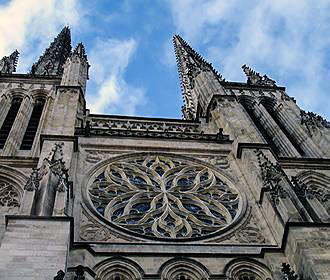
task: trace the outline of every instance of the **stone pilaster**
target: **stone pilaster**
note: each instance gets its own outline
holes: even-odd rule
[[[276,114],[281,122],[286,125],[288,129],[297,140],[298,143],[306,154],[310,157],[317,157],[315,158],[321,157],[322,153],[319,148],[311,139],[307,134],[301,127],[301,125],[296,122],[292,119],[292,115],[291,115],[282,107],[278,107],[275,111]]]
[[[281,154],[281,156],[298,158],[301,157],[299,153],[291,143],[289,140],[269,114],[262,104],[255,104],[253,108],[256,116],[259,120],[261,124],[269,133],[271,137],[272,137],[275,144],[279,149]]]

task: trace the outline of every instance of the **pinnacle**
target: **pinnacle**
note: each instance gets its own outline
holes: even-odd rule
[[[83,59],[87,60],[87,56],[86,53],[85,48],[82,42],[80,42],[76,47],[73,52],[73,55],[77,55],[81,58],[85,58]]]

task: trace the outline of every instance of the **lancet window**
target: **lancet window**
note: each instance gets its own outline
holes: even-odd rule
[[[33,109],[29,122],[22,141],[20,148],[20,150],[30,150],[32,147],[34,140],[39,124],[43,110],[45,102],[45,98],[37,98],[35,103]]]
[[[12,99],[12,102],[9,110],[4,121],[0,130],[0,148],[1,150],[4,146],[8,137],[16,117],[19,110],[20,106],[22,102],[22,98],[18,97],[16,97]]]

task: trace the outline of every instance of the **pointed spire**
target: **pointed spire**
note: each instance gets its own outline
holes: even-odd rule
[[[63,72],[63,66],[67,58],[70,56],[72,47],[71,46],[71,35],[69,27],[65,26],[50,45],[45,51],[44,53],[35,64],[33,64],[31,72],[32,75],[61,75]]]
[[[173,40],[176,56],[182,91],[184,101],[184,105],[182,109],[183,117],[186,119],[192,119],[196,118],[196,115],[198,103],[198,99],[196,95],[192,92],[195,86],[195,79],[200,73],[205,72],[211,72],[219,82],[225,81],[221,74],[216,71],[213,67],[211,63],[207,62],[204,58],[188,45],[188,43],[178,35],[174,35]]]
[[[10,74],[16,71],[17,63],[18,61],[19,53],[16,49],[8,58],[8,56],[4,56],[0,61],[0,75],[1,73]]]
[[[243,71],[247,77],[248,78],[247,83],[250,85],[273,86],[276,86],[276,82],[268,77],[267,75],[262,76],[251,68],[244,64],[242,67]]]

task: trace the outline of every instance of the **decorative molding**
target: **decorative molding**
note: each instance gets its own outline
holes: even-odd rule
[[[276,82],[268,77],[267,75],[261,76],[260,74],[244,64],[242,67],[243,71],[247,77],[248,78],[247,83],[248,85],[252,85],[267,86],[276,87]]]
[[[10,56],[4,56],[0,61],[0,75],[3,74],[11,74],[14,72],[16,72],[17,63],[18,61],[19,53],[16,49]]]
[[[312,137],[317,132],[325,128],[329,129],[330,127],[330,122],[318,115],[312,112],[307,112],[303,110],[300,110],[301,124],[301,125],[305,125],[306,129],[307,127],[308,134]]]
[[[136,119],[118,119],[112,118],[92,117],[88,117],[89,124],[91,129],[105,129],[124,130],[146,132],[160,132],[183,133],[194,133],[198,134],[201,133],[200,127],[200,123],[188,123],[180,122],[180,119],[176,122],[163,120],[163,121],[158,120],[146,119],[142,120]]]
[[[142,131],[131,130],[105,129],[92,129],[88,126],[84,128],[75,128],[75,136],[105,136],[110,137],[108,136],[119,137],[132,137],[143,138],[162,139],[185,140],[205,141],[209,142],[226,143],[233,143],[229,138],[229,136],[222,133],[222,129],[219,129],[219,132],[216,134],[204,134],[203,132],[197,133],[176,132],[162,131],[164,132],[146,131],[148,130]]]

